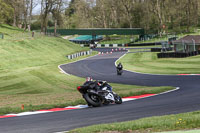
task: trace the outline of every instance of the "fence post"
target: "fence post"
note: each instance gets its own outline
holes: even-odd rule
[[[32,31],[32,37],[34,37],[34,31]]]
[[[196,51],[195,45],[195,41],[196,40],[192,39],[194,47],[194,51]]]

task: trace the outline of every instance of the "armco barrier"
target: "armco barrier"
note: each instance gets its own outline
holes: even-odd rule
[[[69,59],[73,59],[81,56],[90,55],[92,52],[92,50],[88,51],[84,51],[76,53],[69,55],[67,55],[68,60]]]

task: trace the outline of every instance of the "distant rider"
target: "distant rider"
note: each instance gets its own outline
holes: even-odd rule
[[[121,63],[119,63],[116,68],[120,71],[121,69],[122,71],[123,67]]]

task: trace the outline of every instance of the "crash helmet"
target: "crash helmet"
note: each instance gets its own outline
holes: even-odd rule
[[[92,81],[94,80],[90,77],[88,77],[87,76],[86,81]]]

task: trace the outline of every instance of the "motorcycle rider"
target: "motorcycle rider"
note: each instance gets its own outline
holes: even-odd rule
[[[88,105],[89,106],[98,107],[102,105],[107,105],[111,103],[121,104],[122,102],[122,101],[121,97],[114,92],[113,93],[112,88],[106,81],[98,80],[94,80],[90,77],[88,77],[87,76],[86,81],[82,86],[78,86],[77,89],[82,95],[83,97],[86,101]]]
[[[102,81],[100,80],[92,81],[94,80],[90,77],[87,77],[86,80],[85,84],[90,84],[91,86],[91,88],[95,88],[97,90],[104,90],[105,88],[103,87],[106,87],[106,90],[112,91],[112,87],[107,87],[110,86],[106,81]]]
[[[122,69],[123,71],[123,64],[122,66],[121,62],[117,65],[116,69],[117,67],[117,72],[121,71]]]

